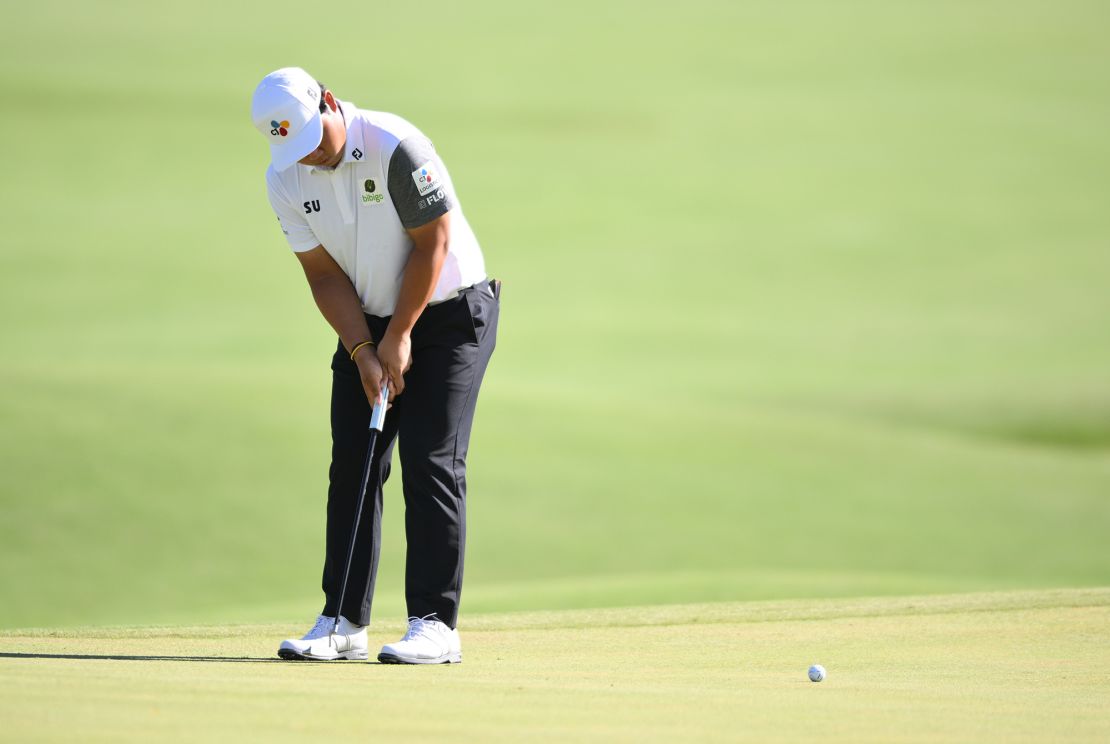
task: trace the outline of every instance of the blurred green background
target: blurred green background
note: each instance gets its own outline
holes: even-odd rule
[[[265,201],[266,146],[249,123],[249,95],[262,75],[279,66],[302,65],[349,102],[406,116],[437,142],[494,273],[506,282],[498,350],[483,390],[471,454],[466,612],[788,597],[842,596],[1110,584],[1110,51],[1106,2],[724,2],[571,1],[540,7],[504,2],[389,4],[45,2],[8,6],[0,36],[3,231],[0,290],[0,627],[310,619],[320,608],[331,336]],[[403,508],[397,483],[387,492],[385,542],[375,616],[402,617]]]

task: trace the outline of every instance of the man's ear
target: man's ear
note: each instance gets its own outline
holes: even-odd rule
[[[336,112],[338,108],[337,103],[331,91],[327,89],[324,94],[324,100],[325,104],[329,107],[332,112]]]

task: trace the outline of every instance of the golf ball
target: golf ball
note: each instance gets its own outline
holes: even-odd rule
[[[820,665],[813,665],[809,668],[808,673],[809,679],[813,682],[820,682],[824,680],[826,676],[826,671],[824,667]]]

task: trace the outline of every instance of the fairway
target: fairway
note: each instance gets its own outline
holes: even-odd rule
[[[0,620],[0,627],[308,621],[318,608],[328,456],[329,361],[336,340],[318,313],[265,200],[266,147],[249,122],[249,93],[269,69],[299,63],[353,103],[398,113],[423,126],[448,164],[493,274],[505,281],[499,343],[480,399],[470,456],[465,613],[649,604],[1101,586],[1110,584],[1110,388],[1110,250],[1107,4],[1099,2],[815,2],[567,3],[525,11],[503,0],[396,7],[337,2],[334,40],[285,43],[296,3],[274,0],[263,13],[211,0],[168,6],[47,1],[13,7],[0,47],[6,84],[46,112],[34,120],[12,109],[1,126],[18,127],[0,190],[13,216],[0,258]],[[387,486],[377,620],[403,619],[403,509],[395,481]],[[423,26],[445,63],[435,85],[414,85],[411,42],[393,29]],[[70,189],[61,212],[56,184]]]
[[[464,663],[449,667],[398,667],[356,662],[282,662],[273,657],[276,640],[296,630],[294,625],[140,628],[0,633],[0,714],[10,741],[282,741],[340,739],[369,741],[548,742],[788,742],[819,739],[824,743],[993,741],[1042,743],[1106,741],[1110,731],[1110,588],[848,600],[729,603],[475,616],[464,627]],[[814,661],[826,665],[830,677],[819,685],[808,681],[805,670]],[[391,640],[400,628],[374,627],[370,644]]]

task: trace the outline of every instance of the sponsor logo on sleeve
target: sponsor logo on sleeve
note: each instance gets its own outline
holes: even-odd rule
[[[445,197],[444,193],[441,189],[430,195],[427,198],[419,200],[418,205],[418,209],[422,210],[438,202],[442,201]]]
[[[431,161],[429,161],[411,173],[418,190],[419,195],[423,197],[441,187],[440,178]]]

